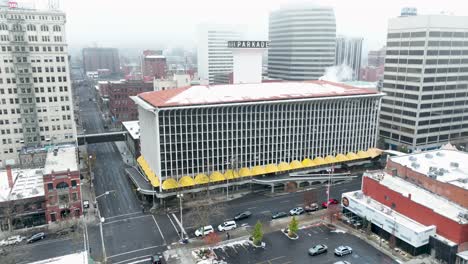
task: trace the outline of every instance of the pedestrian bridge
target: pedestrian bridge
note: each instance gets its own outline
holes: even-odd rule
[[[120,141],[125,141],[128,133],[125,131],[121,131],[117,132],[108,132],[104,133],[88,134],[82,134],[77,136],[78,145],[92,144],[97,143],[111,142]]]

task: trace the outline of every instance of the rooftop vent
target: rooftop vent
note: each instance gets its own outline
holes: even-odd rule
[[[440,157],[443,157],[445,155],[441,152],[437,152],[436,155]]]
[[[451,167],[458,168],[459,167],[459,163],[457,162],[451,162],[450,165]]]
[[[418,160],[417,159],[415,156],[411,156],[410,155],[409,160],[414,161]]]
[[[438,176],[437,175],[435,172],[430,172],[428,173],[428,177],[429,177],[433,179],[437,179]]]
[[[429,159],[433,158],[433,155],[429,153],[426,153],[425,156],[428,160]]]
[[[468,220],[468,212],[459,212],[458,217],[462,219]]]
[[[420,165],[418,163],[414,162],[411,164],[412,167],[416,169],[420,167]]]
[[[458,181],[462,183],[468,183],[468,178],[461,178],[456,181]]]

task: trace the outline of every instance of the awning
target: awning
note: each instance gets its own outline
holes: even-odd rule
[[[372,158],[374,158],[381,155],[383,152],[383,150],[376,148],[369,148],[367,151],[368,155]]]
[[[231,179],[238,178],[239,176],[236,171],[235,173],[234,171],[230,169],[228,170],[224,173],[224,177],[227,179]]]
[[[329,155],[327,156],[326,156],[324,160],[326,161],[324,162],[328,164],[332,163],[336,163],[337,162],[336,158],[330,155]]]
[[[225,179],[225,178],[222,173],[221,173],[217,171],[213,172],[210,176],[210,178],[211,182],[215,182],[224,181]]]
[[[361,150],[357,152],[357,156],[361,159],[369,158],[370,157],[368,153],[364,151]]]
[[[173,188],[178,188],[179,186],[176,180],[172,178],[170,178],[165,180],[164,180],[162,185],[162,189],[164,190],[175,189]]]
[[[359,158],[356,154],[352,152],[348,152],[346,156],[348,159],[348,160],[352,160],[359,159]]]
[[[315,164],[311,159],[307,158],[302,161],[302,165],[305,167],[308,167],[315,166]]]
[[[316,165],[322,165],[326,164],[325,160],[321,157],[317,157],[313,160]]]
[[[279,171],[286,171],[291,169],[291,166],[286,162],[283,162],[279,163],[278,167]]]
[[[155,174],[150,168],[143,156],[139,156],[141,157],[137,158],[137,162],[139,165],[139,166],[143,172],[150,182],[152,186],[157,187],[159,187],[160,184],[159,179]]]
[[[183,187],[187,187],[194,186],[195,184],[194,178],[193,180],[190,176],[183,176],[179,181],[179,186]]]
[[[293,169],[297,169],[302,168],[304,167],[300,161],[296,160],[295,160],[290,163],[290,167]]]
[[[208,176],[204,174],[197,174],[195,177],[194,182],[195,180],[195,184],[205,184],[209,182],[210,180]]]
[[[254,167],[253,167],[251,171],[253,172],[251,173],[255,176],[256,175],[262,175],[267,173],[264,167],[262,166],[256,166]]]
[[[245,167],[244,167],[240,169],[239,172],[240,177],[247,177],[252,176],[251,170],[249,168]]]
[[[335,157],[338,162],[345,162],[349,160],[344,154],[339,154]]]
[[[265,166],[265,169],[266,173],[275,173],[279,171],[278,167],[276,166],[278,165],[271,163],[273,164],[269,164]]]

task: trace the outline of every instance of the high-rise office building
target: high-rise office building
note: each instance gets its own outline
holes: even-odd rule
[[[200,80],[208,80],[210,84],[215,84],[215,76],[219,74],[224,75],[231,73],[233,69],[233,59],[232,52],[228,47],[227,42],[230,40],[237,40],[241,39],[241,32],[239,27],[224,25],[200,25],[198,29],[198,46],[197,51],[198,73]]]
[[[349,38],[341,36],[337,38],[336,42],[335,61],[335,65],[346,65],[352,69],[352,80],[356,80],[359,78],[359,74],[361,66],[362,46],[363,38]]]
[[[372,50],[368,52],[368,61],[367,66],[379,67],[384,65],[385,61],[386,48],[385,46],[378,50]]]
[[[459,144],[468,141],[468,17],[440,15],[425,15],[393,18],[389,20],[383,89],[387,95],[382,102],[380,125],[380,135],[391,147],[406,146],[411,150],[420,149],[429,149],[437,147],[448,142]]]
[[[332,8],[309,5],[296,5],[283,7],[279,10],[272,12],[269,19],[269,35],[270,45],[268,53],[268,77],[276,79],[289,80],[312,80],[317,79],[323,75],[326,68],[334,65],[335,59],[336,26],[334,12]]]
[[[120,72],[120,61],[119,56],[118,49],[114,48],[84,48],[82,52],[83,58],[83,66],[85,72],[95,72],[101,69],[108,69],[112,74]]]
[[[18,161],[18,154],[23,146],[34,146],[67,142],[74,142],[76,137],[76,130],[74,119],[68,57],[68,48],[65,33],[66,16],[64,12],[53,10],[39,10],[16,8],[0,7],[0,53],[2,58],[0,72],[0,166],[11,164],[13,160]]]

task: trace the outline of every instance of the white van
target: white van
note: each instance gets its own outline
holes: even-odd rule
[[[214,232],[214,230],[212,226],[211,225],[207,225],[209,226],[202,227],[196,230],[194,235],[198,237],[203,235],[207,235]]]
[[[223,231],[227,231],[237,228],[237,225],[235,221],[227,221],[222,224],[221,223],[218,227],[218,229],[221,233]]]

